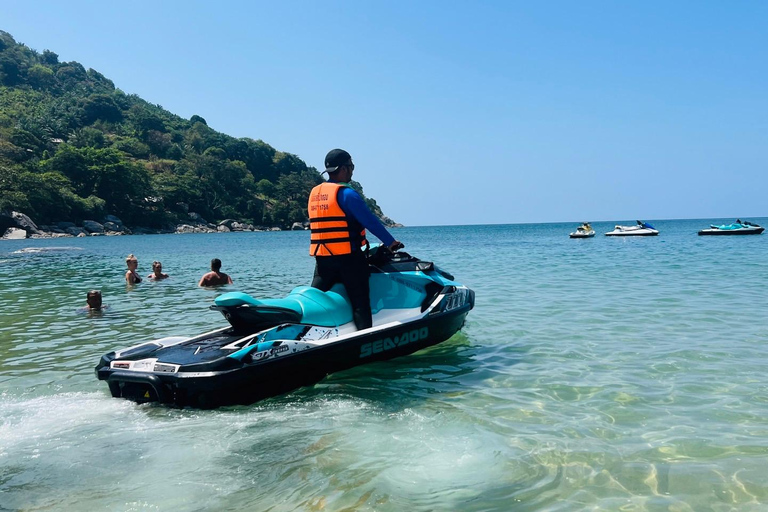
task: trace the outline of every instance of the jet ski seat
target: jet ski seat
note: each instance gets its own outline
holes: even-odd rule
[[[301,286],[294,288],[284,300],[295,300],[300,304],[302,311],[301,323],[329,327],[342,325],[354,320],[350,303],[343,291],[343,286],[336,286],[326,292],[307,286]]]
[[[231,292],[220,295],[213,301],[216,309],[234,308],[239,309],[245,307],[262,316],[267,313],[274,313],[274,319],[279,315],[286,322],[308,324],[329,327],[336,327],[347,323],[353,320],[352,308],[342,286],[334,286],[331,291],[323,292],[318,289],[307,286],[300,286],[293,289],[284,299],[256,299],[247,294],[239,292]]]

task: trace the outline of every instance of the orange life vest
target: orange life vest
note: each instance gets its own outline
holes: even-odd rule
[[[309,196],[308,207],[311,234],[310,251],[310,256],[333,256],[351,254],[354,247],[367,246],[366,234],[365,230],[356,219],[347,215],[339,205],[337,197],[340,189],[348,185],[339,183],[325,182],[313,188]]]

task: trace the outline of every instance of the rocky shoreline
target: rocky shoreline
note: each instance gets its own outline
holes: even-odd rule
[[[0,212],[0,232],[4,240],[29,238],[37,239],[69,237],[104,236],[117,236],[137,234],[210,233],[253,231],[282,231],[281,227],[271,227],[257,226],[232,219],[226,219],[216,224],[208,222],[195,212],[189,212],[189,222],[166,227],[161,229],[138,227],[129,228],[117,217],[108,215],[100,222],[85,219],[80,227],[71,222],[59,222],[54,225],[36,225],[34,221],[23,213],[13,211],[11,212]],[[308,229],[308,223],[294,223],[290,230],[303,230]]]

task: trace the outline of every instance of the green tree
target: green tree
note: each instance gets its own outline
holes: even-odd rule
[[[155,130],[162,132],[166,131],[162,118],[144,106],[135,103],[129,110],[129,120],[133,125],[136,133],[141,139],[148,131]]]
[[[68,179],[67,186],[73,186],[75,191],[83,195],[88,195],[92,192],[93,180],[93,173],[86,158],[84,150],[75,147],[68,144],[61,144],[57,152],[49,159],[41,162],[41,170],[44,172],[60,174]]]
[[[65,89],[73,89],[86,80],[87,76],[86,71],[82,65],[76,62],[68,62],[59,67],[56,72],[56,77],[60,83],[64,86]]]
[[[31,212],[33,208],[27,196],[21,189],[22,181],[25,177],[22,172],[9,166],[0,164],[0,211],[8,211],[15,210],[27,212]]]
[[[98,148],[103,148],[107,142],[103,131],[90,127],[85,127],[74,131],[69,138],[68,143],[77,148],[89,147]]]
[[[110,122],[118,122],[122,120],[123,116],[122,111],[111,95],[103,94],[94,94],[85,100],[83,107],[83,123],[90,124],[97,120],[102,120]]]
[[[162,201],[170,213],[181,215],[186,214],[186,209],[181,205],[186,205],[187,209],[190,205],[200,205],[202,196],[201,183],[196,173],[190,167],[187,162],[180,162],[175,167],[172,172],[162,172],[152,176],[152,186],[155,193]]]
[[[38,64],[36,64],[28,69],[28,82],[33,88],[42,89],[50,87],[55,84],[56,79],[53,71],[51,68]]]
[[[155,130],[149,130],[145,135],[144,139],[147,145],[150,149],[151,153],[159,157],[167,157],[173,145],[170,133],[165,133]]]
[[[46,49],[42,52],[41,59],[42,63],[48,66],[55,66],[59,64],[58,58],[58,54]]]
[[[266,179],[261,179],[257,184],[257,191],[261,194],[265,196],[270,197],[274,195],[276,189],[274,184],[270,181]]]

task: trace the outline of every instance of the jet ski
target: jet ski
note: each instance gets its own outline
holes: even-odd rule
[[[584,223],[578,227],[576,231],[569,234],[569,238],[590,238],[595,236],[595,232],[591,227],[590,223]]]
[[[374,322],[371,328],[358,331],[353,321],[352,309],[343,285],[335,285],[328,293],[306,286],[295,287],[284,299],[257,299],[240,292],[225,293],[216,298],[211,308],[222,313],[230,325],[192,337],[165,337],[106,353],[95,368],[98,379],[106,381],[112,396],[137,401],[206,408],[230,404],[247,404],[315,383],[331,373],[368,363],[406,355],[446,340],[460,330],[475,301],[475,293],[432,262],[421,260],[404,252],[391,253],[379,246],[371,249],[370,265],[370,295]]]
[[[738,218],[735,223],[724,225],[710,225],[709,229],[700,230],[697,235],[752,235],[761,234],[764,230],[764,228],[748,221],[742,221]]]
[[[638,220],[636,225],[626,226],[616,225],[613,231],[605,233],[606,236],[655,236],[659,234],[659,231],[649,224]]]

